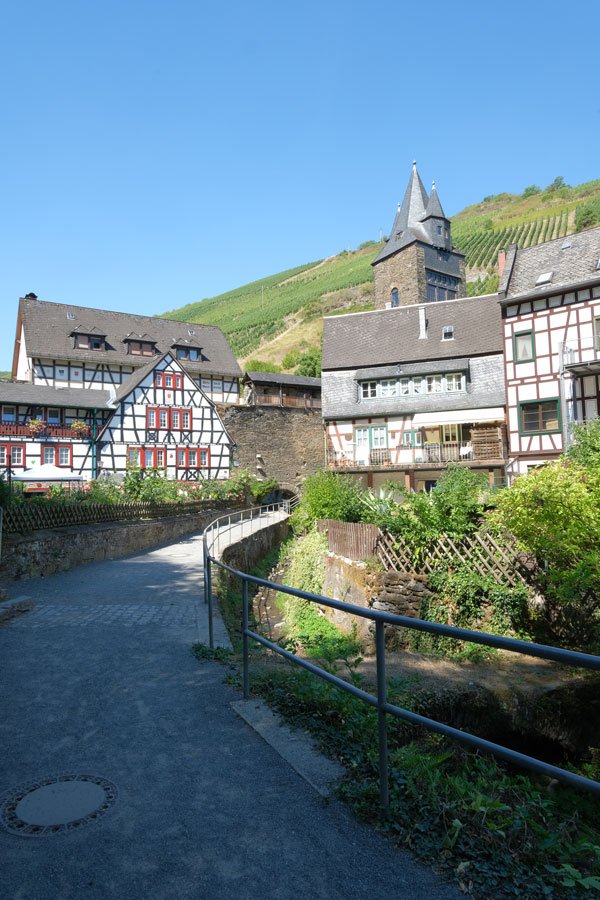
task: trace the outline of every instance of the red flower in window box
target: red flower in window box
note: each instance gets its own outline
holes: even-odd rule
[[[74,436],[81,438],[89,437],[91,431],[90,426],[81,420],[74,420],[71,424],[71,430]]]
[[[45,433],[47,429],[47,424],[44,420],[36,418],[32,418],[28,421],[27,426],[30,434],[33,436],[39,435]]]

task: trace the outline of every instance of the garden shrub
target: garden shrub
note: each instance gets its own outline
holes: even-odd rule
[[[291,516],[291,526],[297,534],[309,529],[318,519],[327,518],[351,522],[361,521],[362,506],[360,500],[361,490],[353,479],[327,470],[320,470],[307,478],[303,487],[301,501]]]

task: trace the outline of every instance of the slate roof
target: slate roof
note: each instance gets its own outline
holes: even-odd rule
[[[387,415],[405,415],[416,413],[438,412],[502,407],[506,404],[503,357],[500,352],[493,355],[474,358],[469,361],[466,392],[415,395],[384,398],[358,399],[357,373],[351,370],[323,373],[323,388],[322,411],[324,419],[377,417]],[[455,369],[444,368],[440,365],[428,364],[427,371],[431,373],[446,371],[460,371],[463,367],[457,359]]]
[[[256,383],[272,384],[285,386],[302,387],[317,389],[321,388],[321,378],[290,375],[280,373],[249,371],[244,378],[244,382],[249,381]]]
[[[600,280],[600,271],[597,267],[600,260],[600,226],[582,232],[527,248],[519,249],[514,245],[509,248],[504,271],[499,287],[500,301],[506,302],[522,295],[546,295],[559,291],[562,286],[569,286],[591,279]],[[552,281],[539,285],[535,283],[541,274],[552,272]]]
[[[34,296],[20,299],[19,317],[24,326],[26,351],[29,357],[96,363],[111,363],[136,367],[145,365],[148,359],[128,354],[125,338],[137,340],[139,335],[156,342],[157,356],[170,349],[173,344],[197,346],[197,340],[202,348],[202,361],[186,361],[186,369],[195,375],[211,374],[241,377],[242,372],[222,331],[217,327],[71,305],[37,300]],[[81,331],[83,325],[95,333],[105,334],[109,349],[98,351],[74,348],[72,335],[75,330]],[[188,335],[188,328],[194,331],[193,335]]]
[[[80,388],[56,388],[43,385],[36,385],[29,383],[1,381],[0,386],[0,403],[91,409],[104,409],[109,408],[108,403],[111,395],[108,391]]]
[[[424,224],[429,218],[437,218],[447,220],[442,208],[434,182],[431,195],[428,195],[417,170],[416,164],[414,161],[411,174],[402,204],[398,208],[389,238],[371,264],[374,265],[418,240],[430,246],[443,246],[446,250],[456,253],[461,253],[452,248],[450,239],[445,237],[436,239],[433,233],[430,229],[431,223]]]
[[[323,357],[322,370],[355,369],[425,361],[461,358],[503,352],[502,320],[496,294],[449,301],[328,317],[324,318]],[[419,340],[419,310],[424,308],[428,326],[428,338]],[[442,329],[446,326],[454,326],[454,340],[442,341]]]

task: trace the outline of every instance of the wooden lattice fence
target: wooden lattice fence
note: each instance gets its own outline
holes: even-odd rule
[[[429,574],[442,565],[447,566],[462,564],[470,566],[483,576],[491,576],[513,587],[528,582],[527,574],[531,567],[516,547],[514,539],[506,538],[501,545],[489,531],[478,531],[459,540],[446,535],[429,543],[426,552],[416,560],[413,552],[402,538],[379,531],[376,554],[384,568],[421,574]]]
[[[116,504],[39,504],[33,503],[5,508],[3,512],[3,529],[5,533],[25,533],[40,529],[121,521],[184,515],[214,508],[216,502],[208,500],[183,503],[166,503],[160,504],[143,502]]]

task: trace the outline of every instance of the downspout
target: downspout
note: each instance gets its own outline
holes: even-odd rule
[[[94,408],[92,411],[93,418],[92,427],[92,444],[91,449],[92,471],[92,478],[95,479],[97,478],[96,464],[96,449],[97,427],[97,409]]]

